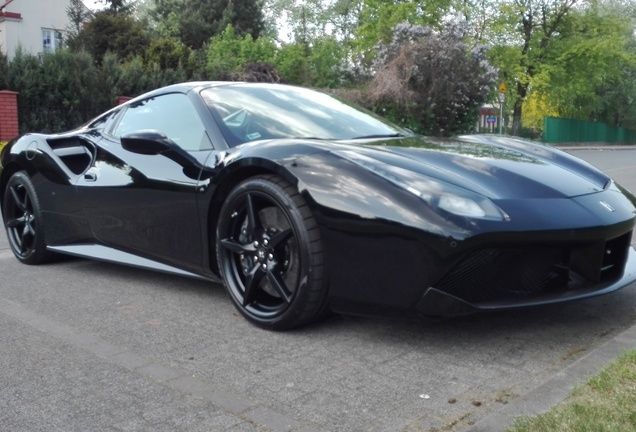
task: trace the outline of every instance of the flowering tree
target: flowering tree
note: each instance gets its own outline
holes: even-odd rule
[[[487,60],[485,46],[468,43],[467,27],[457,24],[449,24],[438,31],[423,26],[401,23],[395,27],[391,42],[378,47],[374,68],[376,72],[369,88],[368,98],[378,107],[401,113],[407,126],[419,132],[445,135],[465,131],[471,128],[476,118],[478,106],[486,101],[496,82],[497,72]]]

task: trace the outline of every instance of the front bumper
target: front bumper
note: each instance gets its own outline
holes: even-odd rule
[[[491,279],[488,275],[480,281],[469,282],[471,268],[457,266],[467,274],[458,276],[458,271],[452,272],[435,287],[429,287],[416,306],[417,313],[427,316],[457,316],[466,315],[481,311],[503,310],[552,304],[594,297],[616,291],[636,281],[636,251],[629,244],[631,233],[604,244],[602,250],[606,252],[608,247],[619,249],[622,243],[628,242],[624,249],[625,258],[623,262],[613,263],[601,260],[599,266],[594,261],[594,250],[589,250],[585,253],[569,255],[569,260],[562,259],[558,262],[546,255],[539,265],[543,270],[537,271],[531,270],[529,274],[536,273],[529,281],[523,279],[529,277],[528,273],[519,275],[516,281],[508,280],[500,275],[495,279]],[[503,262],[498,264],[495,270],[499,269],[507,263]],[[508,268],[507,272],[514,272],[514,268]],[[477,277],[478,272],[473,271],[473,277]],[[494,274],[491,270],[486,268],[486,272]],[[522,268],[524,263],[517,267]]]

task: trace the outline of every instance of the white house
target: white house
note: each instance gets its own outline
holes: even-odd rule
[[[54,51],[63,45],[66,29],[71,25],[67,10],[72,0],[0,0],[0,50],[12,60],[17,48],[21,46],[24,51],[34,54],[40,54]],[[91,11],[82,3],[87,13]]]

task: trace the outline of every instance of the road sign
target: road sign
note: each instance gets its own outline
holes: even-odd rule
[[[504,103],[505,101],[505,93],[499,93],[499,101],[500,103]]]
[[[497,117],[495,116],[489,116],[486,118],[486,122],[490,124],[492,123],[493,124],[497,122]]]
[[[502,81],[499,87],[499,92],[503,94],[504,93],[506,93],[506,87],[504,82]]]

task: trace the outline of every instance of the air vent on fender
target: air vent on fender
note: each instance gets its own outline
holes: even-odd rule
[[[95,154],[95,149],[92,143],[76,138],[65,139],[49,140],[47,141],[53,152],[72,173],[79,175],[86,171],[92,162]]]

